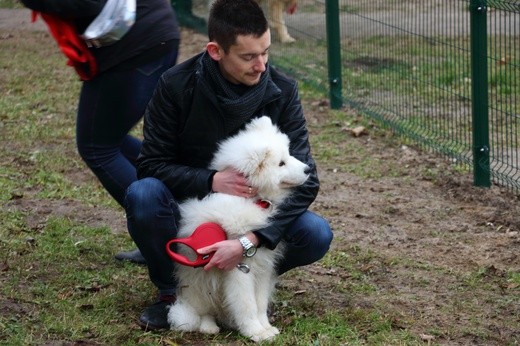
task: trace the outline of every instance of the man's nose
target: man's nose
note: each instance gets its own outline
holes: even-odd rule
[[[255,59],[255,62],[253,69],[254,67],[255,72],[264,72],[266,69],[267,58],[262,56],[260,56]]]

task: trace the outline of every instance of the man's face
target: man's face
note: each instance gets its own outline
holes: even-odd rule
[[[260,37],[255,37],[250,35],[246,36],[241,35],[237,37],[236,44],[232,45],[227,53],[221,50],[220,60],[218,62],[223,76],[230,82],[234,84],[243,84],[249,86],[255,85],[259,82],[261,74],[265,71],[268,58],[268,50],[271,44],[271,40],[270,31],[268,30]]]

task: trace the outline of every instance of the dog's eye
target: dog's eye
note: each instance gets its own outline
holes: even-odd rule
[[[279,165],[280,167],[285,166],[285,162],[284,161],[280,161]]]

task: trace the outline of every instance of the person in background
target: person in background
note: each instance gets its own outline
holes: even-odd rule
[[[180,32],[176,16],[169,2],[164,0],[136,0],[136,20],[128,32],[118,41],[110,45],[88,48],[97,66],[97,73],[83,81],[79,98],[76,127],[76,141],[79,154],[104,187],[117,202],[123,206],[126,188],[137,180],[136,161],[141,148],[141,141],[128,133],[141,119],[161,74],[176,64],[180,40]],[[107,0],[78,1],[74,0],[20,0],[26,7],[40,13],[71,21],[77,33],[83,33],[87,27],[102,10]],[[138,263],[146,263],[138,250],[116,254],[116,259],[127,260]]]
[[[129,232],[146,260],[151,281],[159,290],[158,299],[144,310],[139,320],[140,326],[150,330],[168,328],[167,314],[169,305],[175,302],[177,284],[174,274],[174,264],[166,252],[166,243],[176,237],[179,215],[178,203],[190,197],[203,198],[212,192],[216,192],[251,198],[256,195],[256,190],[248,185],[246,177],[233,170],[216,171],[207,169],[219,142],[235,134],[252,119],[266,115],[290,138],[290,154],[309,166],[309,177],[305,184],[296,188],[290,198],[279,207],[279,212],[268,227],[249,231],[244,238],[223,240],[203,250],[215,254],[204,269],[235,270],[248,249],[260,246],[273,250],[282,239],[287,245],[287,251],[276,269],[279,275],[293,268],[309,264],[321,259],[329,249],[333,236],[328,221],[307,209],[318,195],[319,183],[315,162],[311,154],[306,123],[296,82],[281,73],[268,64],[271,37],[267,20],[259,5],[253,0],[216,0],[212,6],[208,22],[209,41],[205,51],[172,68],[163,74],[145,113],[143,146],[138,161],[138,180],[128,187],[125,205]]]

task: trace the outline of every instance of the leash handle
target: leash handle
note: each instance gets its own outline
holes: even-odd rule
[[[199,249],[227,239],[224,229],[217,223],[208,222],[200,225],[195,229],[191,236],[184,238],[175,238],[167,242],[166,247],[166,251],[172,260],[186,266],[197,267],[203,266],[210,261],[214,253],[202,255],[197,253],[198,248]],[[188,247],[194,251],[197,257],[194,261],[191,260],[185,256],[175,252],[173,244],[182,244]]]

